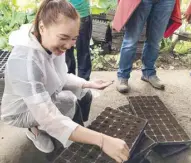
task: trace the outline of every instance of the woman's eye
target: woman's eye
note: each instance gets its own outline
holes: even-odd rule
[[[64,41],[68,39],[65,38],[61,38],[60,40]]]
[[[71,39],[68,38],[60,38],[61,41],[67,41]],[[76,41],[77,39],[78,38],[73,38],[72,41]]]

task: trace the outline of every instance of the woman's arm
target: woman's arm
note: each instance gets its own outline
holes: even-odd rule
[[[111,137],[94,131],[83,127],[82,126],[78,126],[73,132],[70,137],[69,139],[73,141],[89,144],[97,145],[98,146],[108,155],[115,160],[120,163],[124,161],[128,160],[129,154],[129,149],[127,145],[123,140]]]
[[[12,89],[15,95],[19,96],[23,100],[27,107],[26,110],[29,110],[34,118],[39,124],[38,128],[45,131],[50,135],[58,140],[66,147],[68,144],[68,140],[71,134],[76,128],[78,124],[74,122],[68,117],[63,115],[52,101],[52,100],[44,85],[44,78],[43,69],[40,64],[37,64],[34,60],[30,60],[21,58],[15,58],[13,59],[9,59],[7,63],[7,69],[6,73],[7,79],[11,84],[10,86]],[[35,127],[34,125],[30,127]]]

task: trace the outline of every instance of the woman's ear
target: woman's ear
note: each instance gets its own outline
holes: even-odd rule
[[[42,21],[40,21],[39,24],[39,31],[41,35],[43,34],[44,30],[44,25]]]

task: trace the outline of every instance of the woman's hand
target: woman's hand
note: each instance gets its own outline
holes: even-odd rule
[[[95,81],[90,81],[86,82],[83,86],[83,88],[92,88],[101,90],[104,89],[110,85],[113,84],[113,81],[107,81],[101,80],[97,80]]]
[[[127,145],[123,140],[116,138],[111,137],[106,135],[102,135],[102,148],[103,152],[104,152],[109,156],[114,159],[119,163],[121,163],[128,160],[129,156],[129,149]]]
[[[127,145],[123,140],[116,138],[111,137],[101,133],[91,130],[81,126],[78,126],[72,133],[70,137],[69,136],[69,140],[87,144],[90,144],[99,146],[103,151],[105,153],[110,157],[114,159],[119,163],[121,163],[124,161],[128,160],[129,156],[129,149]]]

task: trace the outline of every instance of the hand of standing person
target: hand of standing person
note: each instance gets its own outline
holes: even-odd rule
[[[186,21],[189,22],[191,21],[191,1],[190,4],[188,8],[187,9],[187,10],[184,15],[185,15]]]

